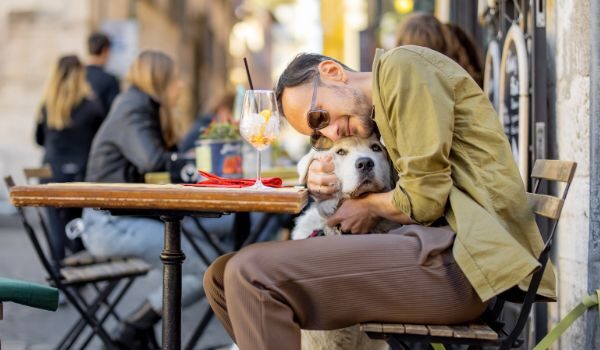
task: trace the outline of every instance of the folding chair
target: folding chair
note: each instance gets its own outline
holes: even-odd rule
[[[108,349],[114,348],[113,342],[102,325],[111,314],[118,320],[119,316],[113,310],[121,300],[136,278],[146,275],[150,269],[149,265],[140,259],[126,258],[111,259],[107,258],[101,261],[91,260],[82,260],[72,261],[68,264],[63,263],[59,266],[52,265],[47,253],[38,239],[38,234],[47,238],[47,228],[39,208],[32,208],[39,225],[34,226],[28,215],[25,208],[17,208],[22,222],[36,253],[48,275],[48,279],[51,285],[59,289],[82,317],[69,330],[56,348],[61,349],[68,349],[73,348],[87,326],[91,327],[91,332],[76,348],[85,348],[90,342],[97,335]],[[91,300],[85,298],[82,292],[82,287],[90,285],[98,292]],[[6,176],[4,180],[9,190],[15,185],[11,176]],[[110,298],[113,294],[117,295],[111,301]],[[122,280],[124,285],[119,286]],[[105,310],[100,309],[105,305]],[[44,234],[39,233],[40,229]]]
[[[450,325],[444,326],[434,325],[392,324],[377,322],[365,323],[360,325],[360,329],[368,334],[371,338],[385,339],[393,349],[408,349],[405,342],[432,344],[434,349],[444,348],[437,344],[454,344],[469,345],[469,349],[480,349],[484,346],[492,346],[497,349],[504,350],[521,346],[523,341],[519,338],[526,324],[540,284],[548,259],[557,226],[569,188],[574,176],[577,164],[575,162],[555,160],[536,160],[531,176],[534,180],[533,193],[527,193],[529,201],[536,215],[552,220],[552,228],[538,259],[541,266],[533,275],[528,289],[524,297],[517,320],[511,330],[505,330],[506,326],[499,318],[504,306],[505,302],[513,299],[515,290],[510,290],[498,296],[496,302],[480,321],[465,325]],[[542,180],[562,182],[566,184],[561,197],[541,194],[537,194]]]

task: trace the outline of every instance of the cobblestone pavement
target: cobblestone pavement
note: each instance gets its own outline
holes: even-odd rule
[[[55,313],[26,307],[12,303],[4,303],[4,320],[0,321],[0,337],[2,350],[33,350],[52,349],[62,337],[70,326],[78,319],[78,315],[71,305],[61,305]],[[0,277],[15,278],[45,284],[43,269],[34,252],[29,241],[16,216],[0,216]],[[145,295],[146,291],[161,283],[161,271],[152,271],[148,276],[137,280],[117,308],[120,315],[125,315],[138,305],[141,298]],[[214,316],[208,328],[195,349],[211,349],[230,342],[229,337]],[[182,337],[184,345],[190,336],[207,306],[204,301],[184,310],[182,316]],[[88,348],[93,349],[101,349],[101,343],[95,339]],[[115,322],[111,320],[106,326],[109,331],[114,327]],[[161,324],[156,326],[156,332],[160,336]]]

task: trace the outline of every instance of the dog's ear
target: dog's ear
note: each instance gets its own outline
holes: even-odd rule
[[[310,165],[315,158],[317,153],[315,150],[311,149],[311,151],[307,154],[301,158],[297,165],[297,169],[299,177],[299,183],[302,184],[306,184],[307,178],[308,168],[309,170]]]

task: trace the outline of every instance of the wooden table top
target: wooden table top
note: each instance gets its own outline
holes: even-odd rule
[[[249,212],[254,211],[278,213],[299,213],[308,201],[308,190],[301,188],[283,188],[264,191],[258,191],[245,188],[205,188],[180,185],[81,183],[80,183],[49,183],[51,184],[15,186],[10,191],[10,200],[13,205],[19,207],[33,206],[54,207],[70,207],[139,210],[160,210],[214,212]]]

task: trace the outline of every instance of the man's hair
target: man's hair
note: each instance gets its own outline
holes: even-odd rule
[[[110,47],[111,42],[108,36],[102,33],[97,32],[90,35],[88,39],[88,51],[90,55],[96,56],[101,54],[106,49]]]
[[[330,57],[319,54],[305,53],[301,53],[294,58],[288,65],[280,76],[276,86],[275,92],[280,113],[283,113],[282,98],[283,90],[288,87],[293,87],[303,85],[311,82],[314,77],[318,72],[318,66],[322,61],[330,60],[340,64],[346,71],[355,71],[350,68],[339,61]]]

